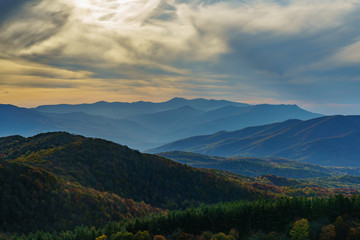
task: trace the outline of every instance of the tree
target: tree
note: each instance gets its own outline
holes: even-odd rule
[[[155,235],[153,238],[153,240],[166,240],[166,238],[164,236],[160,235]]]
[[[358,224],[356,224],[356,226],[350,228],[349,232],[349,236],[345,239],[350,240],[356,240],[360,239],[360,225]]]
[[[309,223],[307,219],[303,218],[295,222],[293,227],[290,231],[291,240],[309,240]]]
[[[133,234],[134,233],[128,232],[124,232],[126,233],[120,232],[117,233],[113,235],[112,234],[111,240],[135,240],[135,238]]]
[[[345,239],[348,234],[349,230],[349,226],[348,225],[344,223],[343,218],[340,216],[338,216],[335,223],[336,235],[336,239],[339,240]]]
[[[239,230],[237,228],[233,228],[229,231],[229,235],[234,237],[235,240],[236,238],[236,240],[240,238]]]
[[[210,240],[214,234],[213,233],[209,231],[206,231],[202,233],[199,239],[200,240]]]
[[[150,235],[148,231],[138,231],[135,235],[135,240],[151,240],[151,239]]]
[[[285,236],[282,234],[275,232],[270,232],[268,233],[267,233],[265,237],[264,236],[263,240],[276,240],[287,239],[286,236]]]
[[[95,240],[106,240],[107,238],[108,237],[104,234],[102,235],[97,237]]]
[[[321,231],[319,236],[319,240],[334,240],[336,237],[336,232],[335,225],[333,224],[328,224],[330,225],[323,226],[321,229]]]
[[[195,236],[193,234],[185,233],[184,232],[182,233],[178,236],[177,240],[195,240]]]
[[[211,239],[212,240],[235,240],[235,237],[231,235],[227,235],[221,232],[220,233],[214,234]]]

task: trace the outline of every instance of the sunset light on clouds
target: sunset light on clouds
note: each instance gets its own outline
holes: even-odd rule
[[[44,104],[93,102],[102,100],[109,101],[164,101],[176,96],[190,98],[199,97],[221,99],[251,103],[294,103],[311,110],[327,114],[360,114],[360,29],[358,25],[360,18],[360,1],[356,0],[289,0],[275,1],[257,0],[253,1],[229,0],[166,0],[77,0],[5,0],[0,11],[0,88],[0,102],[28,107]]]

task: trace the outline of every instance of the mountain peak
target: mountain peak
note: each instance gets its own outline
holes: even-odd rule
[[[110,102],[105,101],[101,100],[103,101],[94,102],[96,103],[94,104],[106,104]]]
[[[175,97],[165,102],[172,103],[181,103],[185,101],[187,101],[187,99],[178,97]]]

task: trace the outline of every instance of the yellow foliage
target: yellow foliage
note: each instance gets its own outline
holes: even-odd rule
[[[331,224],[329,225],[323,226],[321,229],[320,238],[318,239],[323,240],[334,240],[336,237],[336,232],[335,225]]]
[[[309,223],[307,219],[303,218],[295,222],[293,227],[290,231],[291,240],[306,240],[310,239],[309,236]]]
[[[95,239],[96,240],[106,240],[107,238],[108,237],[104,234],[100,236]]]

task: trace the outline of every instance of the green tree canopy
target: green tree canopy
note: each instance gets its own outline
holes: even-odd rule
[[[295,222],[293,227],[290,231],[291,240],[309,240],[309,223],[307,219],[303,218]]]

